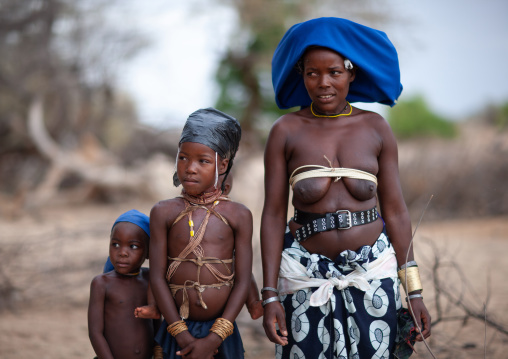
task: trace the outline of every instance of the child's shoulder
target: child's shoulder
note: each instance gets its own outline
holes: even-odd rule
[[[151,209],[150,216],[163,216],[164,218],[168,218],[175,217],[185,209],[185,205],[184,200],[180,197],[175,197],[175,198],[163,200],[156,203]]]
[[[91,284],[92,288],[105,287],[108,283],[116,274],[114,271],[110,271],[112,272],[102,273],[97,275],[92,279]]]
[[[226,201],[221,201],[222,209],[219,210],[221,214],[223,214],[229,222],[234,223],[241,223],[247,220],[252,222],[252,213],[244,204],[230,200]]]

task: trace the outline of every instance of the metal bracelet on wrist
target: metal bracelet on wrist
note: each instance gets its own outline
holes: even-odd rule
[[[275,292],[278,296],[279,294],[279,292],[277,288],[271,287],[263,287],[261,290],[261,294],[266,291],[270,291]]]
[[[411,294],[413,295],[408,295],[406,298],[406,302],[407,302],[412,299],[419,298],[421,298],[423,301],[423,297],[422,294]]]
[[[413,261],[409,261],[403,264],[399,267],[399,271],[400,270],[404,269],[408,267],[418,266],[416,262],[417,261],[411,260]]]
[[[262,307],[265,307],[265,305],[269,304],[269,303],[277,301],[280,302],[280,298],[277,296],[273,296],[275,297],[271,297],[267,299],[262,302]]]

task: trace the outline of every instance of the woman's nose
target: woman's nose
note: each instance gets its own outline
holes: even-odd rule
[[[328,77],[326,76],[321,76],[319,79],[319,83],[317,84],[321,87],[328,87],[330,86]]]

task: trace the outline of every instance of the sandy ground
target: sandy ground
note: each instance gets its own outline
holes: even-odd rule
[[[88,338],[86,315],[90,281],[101,269],[107,254],[109,228],[119,213],[134,208],[148,213],[152,203],[137,203],[47,208],[32,215],[13,220],[0,219],[0,359],[29,358],[92,358],[94,354]],[[506,331],[508,327],[508,286],[505,281],[508,276],[508,261],[503,257],[508,250],[508,218],[421,223],[415,238],[416,258],[420,263],[425,290],[425,298],[434,320],[439,318],[437,302],[442,304],[442,319],[433,329],[433,334],[428,343],[437,358],[508,358],[508,337],[482,321],[483,305],[487,300],[487,317]],[[274,346],[265,338],[260,320],[252,321],[244,309],[238,320],[248,358],[273,358]],[[467,321],[449,320],[465,315],[458,304],[441,299],[437,301],[433,283],[436,273],[442,283],[475,313],[480,315],[480,320],[470,317]],[[259,238],[256,233],[254,237],[255,257],[254,273],[260,284]],[[421,342],[417,347],[419,358],[431,358]],[[464,293],[458,273],[462,273],[469,286]],[[258,213],[261,203],[250,203],[253,212]],[[431,271],[437,260],[441,266],[436,272]],[[454,262],[460,265],[460,271],[453,270]],[[232,196],[242,197],[242,193],[233,191]]]

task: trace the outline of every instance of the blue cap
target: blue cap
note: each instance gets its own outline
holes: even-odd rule
[[[149,218],[148,216],[134,209],[126,212],[119,216],[112,226],[112,230],[117,223],[122,222],[129,222],[134,224],[138,226],[150,237]]]
[[[285,109],[297,106],[306,107],[311,104],[311,100],[304,85],[302,74],[294,67],[309,46],[319,46],[328,48],[335,51],[352,62],[356,70],[355,80],[350,84],[347,102],[376,102],[387,105],[394,106],[403,89],[400,79],[400,72],[397,52],[385,33],[346,19],[330,17],[323,17],[296,24],[287,31],[275,51],[272,61],[272,81],[275,93],[275,99],[279,108]]]

